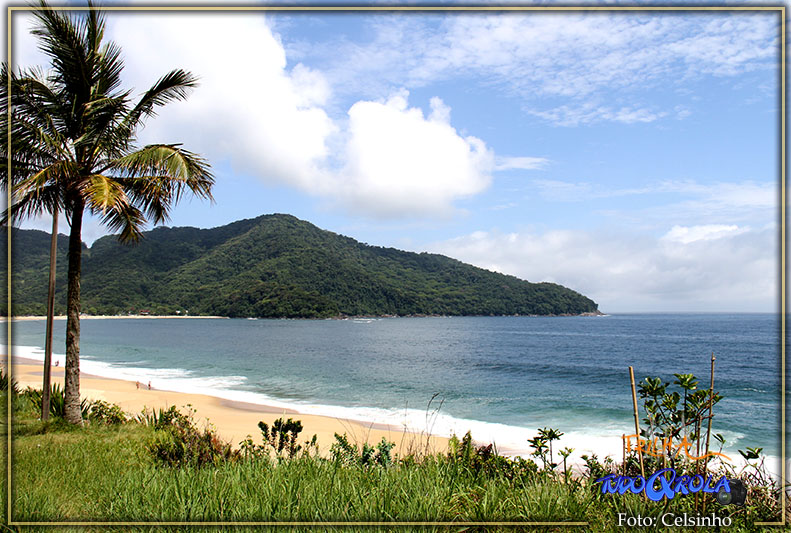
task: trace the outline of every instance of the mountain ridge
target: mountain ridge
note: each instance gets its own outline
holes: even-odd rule
[[[89,314],[122,314],[145,311],[163,315],[181,313],[242,317],[279,318],[324,318],[344,316],[432,315],[573,315],[598,312],[598,304],[573,290],[548,282],[535,283],[476,267],[439,254],[417,253],[365,244],[321,228],[288,214],[269,214],[208,229],[188,227],[159,227],[147,232],[137,246],[122,246],[114,236],[104,236],[83,250],[83,311]],[[41,314],[44,308],[50,235],[42,231],[14,229],[12,233],[14,314]],[[60,235],[56,307],[64,307],[67,238]]]

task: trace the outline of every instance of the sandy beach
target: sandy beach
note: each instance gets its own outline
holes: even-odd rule
[[[300,436],[301,441],[309,439],[313,434],[317,434],[321,452],[326,453],[334,440],[334,433],[346,434],[351,441],[361,446],[364,441],[376,445],[383,437],[396,444],[395,452],[403,455],[411,452],[438,451],[446,449],[448,438],[405,432],[402,428],[390,427],[373,424],[367,425],[361,422],[308,414],[301,414],[296,411],[268,406],[227,400],[208,395],[190,394],[156,389],[148,390],[148,384],[105,378],[81,373],[80,389],[82,397],[94,400],[102,400],[117,404],[129,415],[139,414],[145,408],[155,410],[175,405],[185,411],[185,406],[190,405],[196,410],[196,421],[213,425],[223,439],[236,446],[250,434],[257,443],[261,442],[261,434],[257,424],[262,420],[271,426],[272,422],[281,417],[301,420],[304,428]],[[14,356],[12,374],[22,390],[28,386],[40,389],[42,385],[42,363]],[[63,386],[64,374],[62,367],[52,367],[52,382]]]

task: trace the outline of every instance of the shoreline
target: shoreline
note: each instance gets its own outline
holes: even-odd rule
[[[320,452],[325,455],[335,441],[334,433],[346,434],[351,442],[361,446],[366,442],[375,445],[384,438],[395,443],[395,452],[405,456],[411,452],[443,452],[447,449],[449,438],[422,432],[409,432],[399,427],[312,414],[301,413],[297,410],[262,404],[226,399],[208,395],[179,392],[154,388],[148,389],[147,384],[93,375],[80,371],[80,391],[83,398],[105,401],[119,405],[124,412],[132,416],[138,415],[145,409],[152,410],[165,409],[174,405],[183,412],[190,408],[195,409],[195,420],[199,425],[210,424],[215,428],[221,438],[237,448],[240,442],[250,435],[256,443],[261,443],[261,434],[257,425],[260,420],[270,425],[278,418],[293,418],[301,421],[304,428],[299,441],[311,439],[313,433],[317,435]],[[13,356],[11,373],[19,388],[23,389],[29,386],[38,389],[42,386],[43,367],[40,361],[21,357]],[[52,367],[52,384],[58,383],[63,386],[64,367]]]
[[[383,438],[395,444],[394,451],[397,455],[447,453],[450,436],[436,433],[433,425],[419,431],[413,426],[409,428],[379,421],[346,418],[302,412],[297,406],[280,406],[210,395],[155,388],[148,389],[145,383],[122,379],[93,374],[80,370],[81,397],[93,400],[102,400],[119,405],[124,412],[133,417],[145,410],[167,409],[174,404],[182,413],[191,408],[195,410],[195,422],[200,427],[209,423],[222,439],[238,449],[241,441],[250,435],[258,445],[263,441],[257,423],[262,420],[270,426],[277,418],[301,420],[304,429],[300,436],[300,443],[317,434],[320,455],[327,456],[331,445],[335,442],[334,433],[347,435],[351,443],[361,448],[364,442],[376,446]],[[602,462],[607,456],[617,461],[621,459],[609,437],[580,435],[569,442],[569,434],[556,446],[571,445],[574,452],[568,460],[569,470],[580,472],[586,467],[581,454],[596,454]],[[28,386],[41,390],[43,375],[42,361],[22,356],[12,356],[11,375],[21,390]],[[507,457],[521,456],[527,458],[530,453],[524,449],[496,444],[496,439],[486,438],[473,431],[473,442],[476,446],[495,445],[499,453]],[[768,473],[776,479],[780,476],[780,456],[765,455]],[[63,366],[52,366],[52,384],[59,383],[63,387]],[[731,465],[742,468],[745,462],[730,450]],[[466,430],[456,428],[451,432],[461,439]],[[7,366],[7,356],[2,355],[0,365]],[[791,458],[787,458],[787,464],[791,470]]]
[[[592,312],[585,312],[577,314],[519,315],[443,315],[423,314],[401,315],[341,315],[324,318],[300,317],[236,317],[205,315],[90,315],[80,314],[80,320],[105,319],[225,319],[270,320],[355,320],[395,318],[446,318],[483,317],[488,316],[511,317],[545,318],[594,317],[606,317],[611,315],[598,311]],[[39,315],[24,315],[22,316],[12,316],[10,321],[29,321],[46,320],[47,316]],[[67,315],[55,315],[53,320],[65,320]],[[7,321],[9,317],[2,317],[2,321]]]
[[[229,319],[229,317],[217,316],[185,315],[80,315],[80,320],[107,319]],[[11,321],[29,321],[46,320],[47,316],[26,315],[24,316],[15,316],[11,317]],[[65,315],[57,315],[53,317],[56,320],[64,320],[68,317]],[[2,320],[7,321],[9,317],[3,317]]]

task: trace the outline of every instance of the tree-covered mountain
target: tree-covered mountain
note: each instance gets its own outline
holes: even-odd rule
[[[577,314],[597,311],[597,304],[579,293],[554,283],[535,283],[481,269],[441,255],[403,251],[367,245],[328,231],[289,215],[274,214],[241,221],[213,229],[159,227],[147,233],[137,246],[122,245],[112,236],[103,237],[83,251],[82,299],[84,312],[91,314],[122,314],[146,311],[156,315],[182,313],[239,317],[297,317],[315,318],[345,315],[405,315],[428,314],[454,315]],[[14,315],[45,313],[50,236],[42,231],[14,229],[12,235],[12,282]],[[56,311],[65,309],[65,271],[66,237],[60,235]]]

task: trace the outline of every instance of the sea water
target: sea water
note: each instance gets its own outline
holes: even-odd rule
[[[81,321],[81,370],[92,374],[150,383],[156,388],[213,395],[229,399],[278,406],[303,412],[392,425],[443,435],[471,433],[475,441],[495,443],[502,452],[525,455],[532,452],[526,440],[536,435],[538,428],[553,427],[565,433],[555,448],[574,447],[576,456],[586,452],[621,457],[621,435],[635,433],[628,366],[634,366],[636,381],[652,375],[672,383],[674,373],[695,373],[701,388],[709,388],[711,352],[716,355],[715,388],[724,398],[716,407],[712,432],[724,434],[729,454],[748,447],[762,447],[766,455],[780,455],[780,315],[774,314],[626,314],[596,317],[445,317],[320,320],[173,319],[97,319]],[[12,354],[43,361],[44,320],[13,322]],[[55,321],[55,361],[64,362],[65,319]]]

